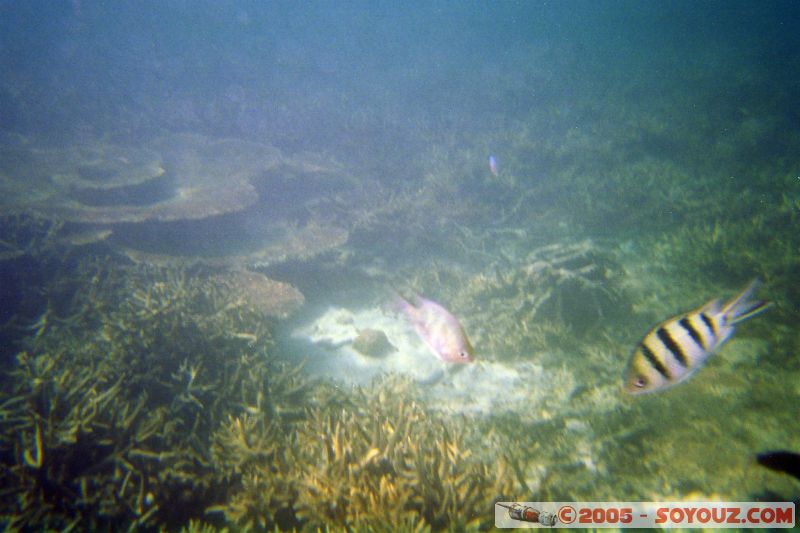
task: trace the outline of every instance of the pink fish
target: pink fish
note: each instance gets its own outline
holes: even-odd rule
[[[474,350],[458,320],[447,310],[436,302],[417,296],[414,305],[398,295],[398,306],[411,322],[419,336],[432,352],[440,359],[445,362],[462,364],[472,362]]]

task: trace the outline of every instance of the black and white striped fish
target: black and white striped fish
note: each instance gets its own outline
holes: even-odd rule
[[[657,325],[648,332],[635,350],[630,360],[625,379],[625,388],[628,393],[635,394],[656,392],[689,379],[706,361],[733,333],[735,325],[767,309],[771,303],[750,299],[760,284],[755,279],[738,295],[722,305],[721,300],[716,299],[695,310],[671,318]]]

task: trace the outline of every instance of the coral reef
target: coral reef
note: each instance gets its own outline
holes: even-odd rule
[[[259,144],[229,140],[215,141],[196,135],[177,135],[154,140],[149,147],[137,148],[120,146],[100,141],[67,148],[35,148],[21,141],[15,145],[2,147],[3,160],[14,162],[1,169],[6,176],[4,197],[15,212],[31,213],[82,223],[112,223],[205,218],[223,213],[240,210],[256,201],[255,190],[248,180],[264,169],[276,164],[281,160],[278,151]]]
[[[0,497],[4,520],[11,529],[151,527],[156,524],[173,528],[193,517],[202,519],[204,504],[225,488],[209,454],[209,437],[228,416],[262,410],[282,411],[272,392],[284,399],[289,412],[304,389],[296,371],[271,360],[266,351],[271,339],[260,310],[230,299],[224,285],[213,284],[197,272],[124,266],[103,259],[79,261],[68,282],[56,280],[45,288],[50,304],[31,329],[26,346],[4,378],[5,386],[0,394],[0,453],[2,482],[6,489]]]
[[[288,159],[272,146],[236,139],[214,139],[194,134],[174,134],[152,140],[142,147],[119,146],[102,140],[64,148],[37,147],[25,139],[5,136],[0,147],[0,203],[4,215],[28,216],[50,221],[60,229],[66,223],[70,225],[63,234],[51,233],[53,244],[80,245],[107,239],[109,244],[138,261],[161,265],[170,260],[182,264],[202,262],[213,265],[262,267],[293,259],[304,260],[346,243],[349,233],[342,224],[332,222],[324,192],[337,192],[337,197],[351,186],[349,177],[339,166],[311,153]],[[18,252],[12,243],[0,242],[0,259]],[[312,181],[320,187],[308,187]]]
[[[227,299],[231,301],[230,306],[245,306],[266,316],[281,318],[285,318],[304,304],[304,297],[298,290],[289,284],[273,280],[260,273],[247,271],[228,271],[221,273],[213,274],[209,279],[210,283],[216,284],[225,290]]]
[[[124,195],[126,191],[135,190],[164,176],[163,163],[155,152],[147,149],[139,149],[109,144],[86,144],[72,147],[62,152],[39,152],[60,171],[52,175],[52,181],[63,190],[68,191],[79,201],[92,205],[99,205],[112,201],[110,194]],[[110,196],[103,196],[103,192],[108,192]],[[117,198],[115,202],[119,203],[123,199]]]
[[[0,241],[0,261],[8,261],[22,256],[39,257],[50,252],[63,252],[65,248],[86,246],[103,242],[111,236],[112,230],[105,228],[100,228],[89,226],[78,228],[66,224],[62,221],[27,215],[0,216],[0,233],[3,237]]]
[[[349,232],[343,228],[323,223],[317,220],[311,220],[305,226],[299,227],[293,224],[284,224],[281,238],[275,242],[269,243],[245,256],[235,257],[229,257],[227,261],[246,265],[253,268],[262,268],[291,260],[307,260],[328,251],[333,250],[347,242],[349,237]]]
[[[407,383],[390,380],[347,396],[330,387],[317,406],[309,409],[301,420],[287,423],[265,413],[233,418],[216,433],[214,449],[216,461],[241,480],[241,485],[227,502],[210,510],[224,513],[228,520],[244,527],[282,527],[408,530],[425,528],[461,530],[485,527],[493,522],[492,507],[494,501],[520,493],[512,467],[499,449],[481,451],[486,455],[471,452],[479,440],[460,425],[431,414],[408,398],[413,395]]]
[[[591,241],[555,243],[535,248],[516,261],[492,261],[484,268],[475,273],[468,273],[444,264],[438,264],[411,278],[411,284],[424,294],[450,289],[450,302],[467,323],[466,328],[476,337],[475,342],[484,351],[503,358],[527,357],[530,353],[519,353],[519,345],[535,349],[576,347],[576,339],[590,332],[606,319],[623,315],[628,308],[619,280],[622,270],[610,253]],[[470,240],[484,242],[482,237],[471,234]],[[492,245],[501,246],[496,238]],[[475,250],[475,243],[468,246]]]
[[[4,378],[0,401],[0,478],[5,489],[0,496],[1,521],[10,529],[210,528],[227,526],[273,528],[474,529],[492,524],[492,501],[517,497],[520,488],[504,450],[480,443],[482,437],[460,419],[451,420],[414,401],[421,393],[407,382],[388,379],[364,389],[345,390],[320,383],[311,387],[300,366],[279,361],[267,351],[272,342],[265,314],[274,316],[297,304],[299,294],[258,274],[119,264],[105,257],[65,263],[57,278],[43,287],[48,306],[32,326]],[[288,291],[294,303],[282,298]]]
[[[780,286],[776,293],[787,305],[783,308],[794,307],[788,302],[796,301],[800,295],[794,283],[789,282],[800,269],[800,261],[796,252],[800,245],[799,233],[786,230],[797,226],[800,200],[785,194],[760,209],[752,207],[761,205],[760,195],[750,191],[738,191],[725,201],[726,211],[711,222],[682,226],[675,231],[658,235],[654,240],[652,254],[663,259],[663,269],[705,282],[712,281],[706,278],[728,279],[732,285],[757,276]]]
[[[0,216],[0,235],[0,261],[8,261],[26,255],[36,254],[51,245],[62,224],[57,223],[38,217],[23,215]]]
[[[116,239],[112,249],[134,261],[145,265],[184,268],[197,265],[236,270],[249,269],[258,270],[293,261],[308,261],[318,256],[335,250],[347,242],[349,237],[347,230],[334,226],[321,224],[317,221],[310,221],[300,228],[296,223],[276,222],[271,225],[273,235],[264,237],[248,249],[224,252],[225,245],[220,243],[218,253],[205,255],[198,250],[189,250],[185,253],[167,249],[162,242],[158,251],[148,251],[136,234],[124,236],[131,243],[120,245]],[[199,240],[204,228],[197,227],[183,231],[182,236],[193,241]],[[211,243],[209,247],[216,247],[216,243]]]
[[[198,219],[242,210],[259,199],[254,183],[268,191],[269,185],[261,182],[280,180],[283,175],[297,173],[307,179],[309,174],[333,174],[336,180],[346,181],[346,177],[338,167],[314,154],[305,154],[299,159],[285,158],[278,149],[264,144],[236,139],[214,139],[195,134],[177,134],[157,138],[141,148],[124,147],[100,141],[64,149],[33,148],[24,140],[1,147],[8,164],[1,169],[5,178],[1,183],[13,195],[7,198],[9,208],[48,216],[59,215],[63,219],[78,222],[109,223]],[[286,198],[265,198],[275,210],[284,210]],[[21,180],[21,176],[40,178],[32,183]],[[35,185],[40,188],[35,195],[27,188]]]
[[[0,395],[0,519],[6,529],[239,529],[460,530],[491,527],[490,505],[494,499],[677,499],[698,492],[745,500],[764,484],[758,476],[744,476],[753,447],[796,442],[797,362],[800,287],[796,146],[785,118],[760,118],[753,102],[719,105],[718,91],[695,97],[678,114],[672,102],[641,105],[636,81],[628,80],[597,98],[558,103],[519,100],[521,116],[508,119],[492,104],[497,122],[449,115],[458,122],[414,128],[414,149],[405,154],[389,141],[385,152],[366,161],[364,175],[353,178],[323,157],[300,153],[293,159],[264,143],[172,134],[135,148],[101,140],[54,149],[4,135],[0,152],[0,267],[4,276],[0,294],[13,308],[0,310],[0,350],[5,362]],[[290,271],[325,299],[327,289],[354,274],[440,298],[461,318],[485,360],[426,390],[390,378],[365,389],[308,383],[297,363],[277,360],[270,340],[271,318],[284,318],[304,302],[298,290],[246,268]],[[757,275],[776,304],[768,318],[747,325],[689,387],[635,404],[619,396],[618,381],[633,336],[672,312],[725,292]],[[336,281],[323,288],[305,274],[329,259]],[[122,251],[137,264],[116,264],[120,257],[81,261],[82,253]],[[485,169],[486,153],[500,149],[501,174],[493,177]],[[367,152],[375,146],[351,137],[336,146]],[[453,404],[481,409],[482,417],[444,412]],[[708,455],[709,441],[728,443],[725,454]],[[354,356],[364,367],[388,362]],[[681,413],[681,424],[663,423],[672,413]],[[347,350],[371,340],[365,331]],[[677,83],[659,90],[682,96]],[[737,120],[714,118],[721,108]]]
[[[531,251],[524,261],[525,265],[509,275],[500,277],[506,285],[517,286],[520,295],[526,295],[527,302],[521,306],[531,321],[542,316],[569,324],[577,329],[585,329],[612,312],[618,303],[619,295],[613,286],[614,278],[621,269],[594,243],[588,240],[575,243],[561,243],[544,246]]]

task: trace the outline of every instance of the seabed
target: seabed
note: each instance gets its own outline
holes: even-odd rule
[[[492,69],[490,89],[481,84],[486,72],[466,69],[478,92],[444,118],[430,109],[452,109],[452,99],[426,101],[424,110],[401,109],[408,96],[387,90],[364,104],[341,88],[296,94],[290,78],[281,104],[298,113],[346,106],[347,121],[304,143],[289,119],[264,135],[211,134],[210,128],[170,127],[151,117],[175,116],[171,101],[150,109],[147,133],[86,134],[55,145],[38,136],[4,132],[0,138],[0,482],[0,525],[13,530],[328,531],[464,531],[493,529],[496,501],[797,500],[799,481],[757,466],[754,454],[769,449],[800,450],[800,230],[799,129],[795,85],[763,82],[761,65],[727,70],[723,51],[658,69],[628,70],[597,74],[592,47],[570,47],[563,58],[547,47],[508,52],[521,69]],[[759,296],[776,303],[768,312],[738,326],[735,334],[690,381],[656,394],[633,398],[622,391],[623,372],[634,346],[655,323],[716,298],[727,298],[755,277],[764,282]],[[460,319],[477,352],[475,364],[447,368],[430,353],[404,318],[390,311],[391,290],[433,298]],[[365,331],[384,334],[387,345],[359,349]],[[221,114],[197,96],[193,104],[218,120]],[[497,155],[498,176],[487,167],[488,154]],[[598,77],[586,92],[583,79]],[[403,76],[426,78],[415,69]]]

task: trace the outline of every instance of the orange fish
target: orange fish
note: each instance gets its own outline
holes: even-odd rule
[[[462,364],[472,362],[474,350],[459,321],[446,309],[435,302],[418,296],[414,298],[416,305],[397,295],[399,308],[408,318],[419,336],[432,352],[441,360],[448,363]]]

